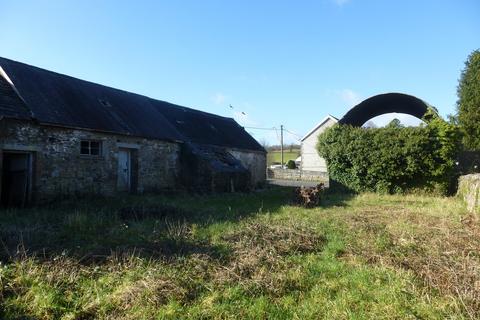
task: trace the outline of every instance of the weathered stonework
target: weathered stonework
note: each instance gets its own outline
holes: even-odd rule
[[[471,174],[459,177],[458,191],[457,195],[461,197],[467,204],[467,208],[470,212],[478,214],[480,213],[480,174]]]
[[[255,187],[265,182],[266,176],[266,153],[255,151],[246,151],[235,149],[227,149],[228,152],[242,163],[242,165],[250,171],[251,186]]]
[[[283,169],[279,168],[277,169],[268,169],[268,177],[272,179],[290,180],[301,181],[324,182],[329,182],[329,176],[327,172],[313,171],[308,171],[296,169]]]
[[[42,126],[29,122],[2,119],[0,123],[0,162],[2,151],[20,151],[29,152],[33,155],[32,192],[33,200],[41,201],[61,196],[88,194],[107,195],[113,195],[117,190],[118,148],[129,148],[132,152],[132,191],[141,193],[176,188],[179,174],[179,153],[180,147],[178,143],[90,131],[50,126]],[[100,156],[80,155],[80,141],[83,139],[102,141],[102,151]]]

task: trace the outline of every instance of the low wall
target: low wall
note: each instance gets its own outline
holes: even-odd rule
[[[283,169],[279,168],[277,169],[268,169],[267,174],[268,174],[268,178],[273,179],[289,180],[304,181],[315,181],[324,182],[329,180],[329,176],[327,172],[307,171],[300,170],[296,169]]]
[[[476,213],[480,213],[480,174],[471,174],[465,175],[459,178],[458,190],[457,195],[464,199],[467,205],[467,209],[471,212]]]
[[[460,174],[465,175],[469,174],[480,173],[480,151],[464,151],[459,154],[457,165],[457,169]]]

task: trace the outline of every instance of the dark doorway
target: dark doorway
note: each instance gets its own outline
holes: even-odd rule
[[[30,198],[32,165],[32,158],[30,153],[7,152],[4,150],[2,159],[1,190],[1,205],[5,207],[19,206],[23,207],[27,204]]]

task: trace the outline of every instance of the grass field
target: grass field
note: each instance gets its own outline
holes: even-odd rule
[[[463,205],[458,199],[423,196],[395,196],[364,194],[355,196],[326,194],[320,208],[307,209],[290,205],[291,190],[277,188],[261,192],[212,196],[132,196],[119,199],[71,201],[44,208],[0,211],[0,319],[240,319],[312,319],[459,319],[480,317],[480,228],[478,220],[466,213]]]
[[[280,164],[281,160],[281,152],[279,151],[269,151],[267,155],[267,165],[269,165],[275,162]],[[291,153],[288,149],[284,152],[284,162],[286,163],[290,160],[295,160],[300,154],[300,150],[293,149]]]

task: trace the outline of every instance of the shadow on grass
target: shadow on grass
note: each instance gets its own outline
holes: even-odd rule
[[[350,200],[354,198],[356,194],[352,192],[345,193],[340,191],[333,190],[329,190],[327,189],[324,194],[322,198],[320,207],[324,208],[337,207],[347,207]]]
[[[332,207],[344,207],[348,206],[348,202],[358,194],[353,190],[339,182],[332,179],[330,179],[329,186],[325,191],[322,198],[321,207],[327,208]]]
[[[0,211],[0,260],[7,261],[20,257],[32,256],[47,260],[59,255],[71,257],[83,263],[100,262],[113,255],[134,255],[154,259],[169,259],[196,254],[207,255],[214,259],[224,259],[230,254],[229,248],[211,243],[208,227],[218,224],[221,229],[223,224],[233,223],[246,218],[267,212],[274,213],[282,206],[289,203],[291,189],[278,187],[267,190],[246,194],[241,193],[208,195],[204,196],[194,195],[127,195],[120,198],[90,198],[66,200],[46,206],[24,209],[4,209]]]
[[[238,193],[209,195],[128,195],[116,198],[90,198],[65,200],[48,206],[24,209],[12,209],[0,211],[0,260],[7,261],[20,257],[32,256],[47,260],[60,255],[74,258],[83,263],[100,263],[112,256],[136,255],[150,259],[161,259],[165,260],[188,256],[194,254],[207,255],[213,259],[227,259],[231,253],[228,247],[212,243],[212,238],[230,224],[263,213],[276,214],[283,205],[292,205],[294,187],[273,187],[268,189],[247,194]],[[328,190],[322,200],[322,207],[345,206],[351,195]]]
[[[21,314],[24,313],[22,310],[18,310],[17,312],[16,310],[16,315],[12,317],[4,315],[0,312],[0,319],[7,320],[39,320],[40,318],[33,317]]]

